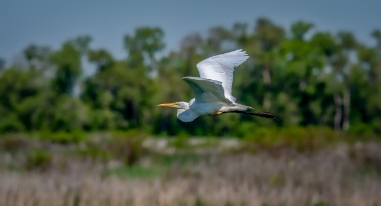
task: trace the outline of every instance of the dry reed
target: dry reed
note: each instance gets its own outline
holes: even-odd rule
[[[381,146],[377,143],[370,143],[353,146],[343,143],[330,147],[326,147],[316,152],[306,153],[300,153],[290,150],[278,151],[275,155],[266,151],[259,151],[254,155],[247,152],[238,153],[218,152],[210,152],[197,162],[185,164],[172,164],[164,175],[152,178],[120,178],[113,176],[106,176],[102,174],[102,165],[91,163],[86,164],[77,160],[71,160],[66,169],[61,171],[56,167],[44,172],[39,171],[27,172],[12,172],[4,170],[0,172],[0,206],[53,206],[106,205],[110,206],[129,205],[143,206],[150,205],[166,206],[177,205],[245,205],[249,206],[274,205],[350,205],[356,206],[381,204],[381,176],[380,172],[381,164],[380,160]]]

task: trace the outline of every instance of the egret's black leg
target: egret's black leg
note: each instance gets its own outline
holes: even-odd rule
[[[252,115],[261,117],[273,119],[277,121],[280,121],[277,117],[266,111],[267,112],[259,112],[257,113],[245,111],[230,111],[228,112],[223,112],[226,113],[239,113]]]

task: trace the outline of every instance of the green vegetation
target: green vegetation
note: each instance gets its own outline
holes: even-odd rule
[[[28,156],[27,159],[26,166],[28,170],[33,170],[37,169],[42,170],[47,170],[51,164],[52,160],[52,158],[50,154],[41,150],[37,150]]]
[[[124,37],[125,58],[117,59],[104,49],[92,47],[90,36],[81,36],[65,42],[56,50],[48,46],[30,45],[23,50],[23,58],[7,63],[0,57],[0,183],[0,205],[19,205],[27,202],[33,205],[317,205],[380,205],[381,183],[381,31],[375,30],[371,34],[375,41],[370,46],[359,42],[351,32],[345,31],[334,33],[314,30],[313,23],[298,21],[286,29],[265,18],[259,18],[254,25],[236,23],[229,28],[213,26],[206,35],[192,34],[185,37],[177,50],[164,54],[164,32],[161,28],[143,27]],[[159,103],[190,100],[194,96],[190,87],[180,79],[184,76],[199,76],[195,65],[206,57],[243,48],[251,58],[236,70],[232,92],[240,103],[253,106],[257,111],[268,111],[280,117],[280,122],[246,115],[228,114],[217,116],[203,116],[190,123],[183,123],[177,120],[174,110],[158,108]]]
[[[33,132],[46,131],[42,138],[47,137],[56,142],[80,141],[81,137],[80,131],[139,130],[155,135],[168,135],[248,137],[259,128],[320,126],[363,136],[381,135],[381,33],[378,29],[371,33],[375,44],[367,45],[357,40],[351,32],[343,31],[336,33],[315,30],[312,23],[300,21],[296,22],[289,28],[284,28],[265,18],[259,18],[255,24],[237,23],[229,27],[212,27],[206,35],[192,34],[185,37],[178,48],[166,54],[161,53],[165,46],[163,29],[155,27],[142,27],[124,37],[125,59],[115,59],[106,49],[92,47],[90,36],[79,36],[63,43],[61,48],[53,49],[49,46],[29,45],[23,51],[24,58],[6,64],[2,61],[3,67],[0,71],[0,132]],[[198,76],[196,64],[203,59],[213,55],[234,50],[240,48],[245,49],[251,58],[236,70],[233,91],[240,103],[253,106],[258,111],[267,110],[281,118],[280,122],[245,115],[227,114],[216,117],[202,117],[191,123],[182,123],[176,119],[175,111],[156,107],[157,103],[171,102],[183,100],[187,101],[193,98],[192,90],[180,78],[184,76]],[[84,69],[84,65],[89,65],[96,70],[90,73],[91,68]],[[65,135],[73,132],[77,135]]]
[[[109,141],[108,150],[116,157],[121,160],[127,165],[131,166],[137,162],[145,152],[144,153],[144,148],[142,147],[142,143],[144,140],[145,136],[141,134],[134,131],[135,132],[121,133],[114,134],[114,137]]]

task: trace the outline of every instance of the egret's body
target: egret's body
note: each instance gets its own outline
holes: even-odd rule
[[[201,77],[183,77],[182,79],[190,85],[194,92],[195,97],[188,102],[179,102],[157,105],[160,106],[165,106],[177,108],[177,117],[184,122],[190,122],[202,115],[217,115],[230,112],[239,113],[243,113],[275,119],[277,120],[276,117],[266,112],[257,113],[247,112],[248,109],[252,109],[252,107],[239,104],[235,102],[236,100],[231,93],[233,78],[234,67],[236,67],[243,63],[248,57],[244,51],[240,50],[236,50],[231,52],[211,57],[200,62],[197,66]]]

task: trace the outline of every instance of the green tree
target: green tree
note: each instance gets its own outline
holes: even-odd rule
[[[340,58],[343,56],[336,55],[339,49],[338,45],[336,44],[335,39],[330,33],[324,32],[317,32],[311,37],[311,42],[314,47],[318,48],[320,52],[324,55],[325,59],[325,69],[333,70],[334,64],[338,65]],[[332,72],[327,73],[329,74],[325,73],[325,77],[327,88],[326,92],[332,94],[334,102],[334,119],[333,124],[336,131],[341,130],[342,114],[342,99],[339,93],[339,89],[336,84],[337,80],[334,76]]]
[[[86,35],[82,36],[79,36],[73,39],[68,42],[70,44],[82,55],[84,55],[88,53],[92,39],[90,36]]]
[[[0,72],[1,72],[5,69],[5,65],[6,63],[4,59],[0,57]]]
[[[24,59],[19,59],[9,66],[5,65],[5,61],[0,58],[0,132],[49,130],[56,131],[130,129],[140,129],[163,135],[176,135],[184,133],[197,136],[212,135],[244,136],[257,126],[294,126],[323,125],[351,132],[380,134],[381,108],[381,30],[375,30],[371,34],[375,41],[373,45],[365,45],[358,41],[351,32],[341,31],[334,35],[329,32],[314,31],[314,24],[298,20],[288,28],[284,28],[265,18],[259,18],[252,29],[245,23],[236,23],[229,27],[218,26],[210,28],[204,36],[197,33],[187,35],[180,43],[180,47],[165,54],[158,55],[165,47],[163,31],[157,27],[141,27],[124,37],[124,47],[127,52],[127,58],[117,59],[103,48],[95,49],[91,48],[91,36],[79,36],[63,43],[61,48],[54,50],[48,46],[30,45],[23,50]],[[181,78],[185,76],[198,76],[197,63],[211,56],[241,48],[251,57],[235,71],[233,94],[242,104],[250,105],[257,109],[263,108],[279,115],[284,121],[277,123],[246,115],[226,114],[217,117],[203,116],[190,123],[183,123],[177,119],[174,110],[159,108],[155,106],[162,102],[188,101],[194,97],[192,90]],[[95,67],[95,72],[82,78],[83,66],[87,61]]]
[[[340,79],[343,85],[343,93],[342,97],[344,114],[343,117],[343,129],[348,131],[350,124],[350,115],[351,91],[349,79],[348,77],[351,71],[353,63],[351,63],[350,56],[354,53],[357,46],[357,41],[352,33],[343,31],[338,33],[338,44],[341,51],[338,63],[334,69],[335,75],[337,75]]]
[[[315,26],[311,23],[302,21],[298,21],[294,23],[293,23],[291,27],[292,38],[295,39],[297,39],[303,41],[305,40],[306,33],[307,33]]]
[[[114,66],[115,62],[115,61],[111,54],[107,51],[103,49],[98,49],[100,50],[91,50],[89,51],[88,58],[89,62],[93,63],[96,65],[97,69],[97,71],[103,71]]]
[[[37,70],[43,73],[47,74],[51,71],[52,67],[49,61],[49,59],[52,55],[52,51],[49,47],[45,46],[40,46],[32,44],[31,44],[23,50],[24,57],[25,57],[29,65],[29,69],[36,70]]]
[[[299,21],[292,24],[290,33],[290,37],[282,42],[280,51],[282,58],[282,64],[281,69],[277,70],[276,74],[277,80],[275,83],[280,82],[280,84],[276,85],[278,89],[282,88],[279,95],[277,104],[282,106],[286,116],[291,117],[289,123],[295,125],[300,124],[305,126],[309,124],[318,124],[321,120],[320,118],[324,110],[321,109],[322,99],[320,95],[317,95],[317,90],[322,86],[319,80],[319,75],[324,65],[323,56],[310,40],[307,40],[306,35],[314,26],[310,23]]]
[[[28,71],[23,71],[19,69],[15,68],[9,68],[0,75],[0,111],[1,121],[0,126],[1,124],[4,130],[12,130],[16,131],[26,129],[30,130],[34,128],[33,122],[30,120],[34,117],[29,116],[25,113],[23,109],[24,105],[24,101],[27,99],[32,98],[42,92],[43,84],[43,80],[38,72],[32,70]]]
[[[81,64],[81,59],[80,52],[70,43],[68,42],[63,44],[62,48],[54,53],[51,58],[51,62],[57,67],[56,72],[53,79],[53,86],[55,91],[59,94],[63,94],[72,95],[73,91],[75,85],[79,79],[82,73]]]
[[[161,28],[157,27],[142,27],[137,29],[136,28],[134,35],[126,35],[124,38],[124,46],[128,54],[128,60],[129,64],[132,68],[137,67],[145,64],[144,60],[148,60],[151,67],[149,72],[156,72],[156,61],[155,57],[156,53],[160,51],[166,47],[163,41],[164,33]]]
[[[272,71],[276,65],[279,55],[278,56],[279,47],[281,43],[285,37],[285,33],[283,28],[275,24],[268,19],[264,18],[259,18],[256,23],[255,30],[255,38],[257,42],[257,47],[254,54],[253,54],[255,62],[255,67],[261,71],[262,71],[263,83],[264,83],[265,95],[263,101],[263,105],[264,109],[271,109],[271,99],[269,90],[272,90],[271,83],[271,75]]]

